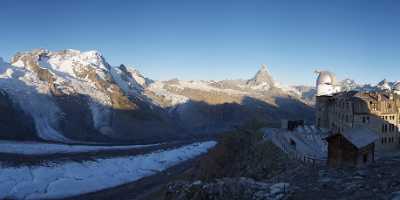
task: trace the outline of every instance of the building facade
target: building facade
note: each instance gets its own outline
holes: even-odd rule
[[[364,127],[373,131],[378,135],[378,139],[375,143],[376,150],[390,150],[400,146],[400,134],[399,130],[400,124],[400,96],[396,90],[400,88],[394,88],[394,90],[386,90],[370,92],[349,91],[339,92],[341,91],[329,92],[324,92],[317,94],[316,101],[316,126],[320,128],[325,128],[330,130],[333,134],[337,133],[341,133],[351,128]],[[334,83],[322,83],[317,80],[317,87],[322,84],[326,87],[332,85],[331,87],[334,87]]]

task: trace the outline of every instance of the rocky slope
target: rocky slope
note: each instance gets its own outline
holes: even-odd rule
[[[42,48],[27,52],[21,52],[13,56],[10,63],[0,60],[0,88],[3,92],[0,98],[4,103],[1,111],[3,116],[12,115],[21,126],[11,124],[1,138],[37,138],[48,141],[67,142],[95,141],[106,142],[151,142],[184,137],[191,137],[195,134],[219,132],[226,130],[250,120],[259,119],[273,123],[277,123],[281,118],[304,118],[312,122],[313,114],[308,99],[302,96],[304,92],[295,88],[282,86],[274,80],[264,65],[251,80],[200,81],[184,81],[180,80],[160,81],[153,81],[144,77],[136,70],[125,65],[111,66],[99,52],[95,51],[82,52],[75,50],[49,51]],[[23,126],[22,131],[16,131]]]
[[[160,192],[165,200],[180,199],[178,200],[201,199],[216,199],[220,200],[231,199],[282,199],[289,188],[289,184],[272,181],[273,178],[296,168],[302,164],[297,161],[290,160],[287,155],[274,145],[273,143],[263,140],[262,133],[256,131],[263,124],[248,124],[242,128],[231,132],[220,137],[215,148],[211,149],[206,155],[202,157],[192,169],[188,169],[182,176],[171,182]]]

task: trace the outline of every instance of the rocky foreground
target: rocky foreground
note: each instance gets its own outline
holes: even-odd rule
[[[266,182],[256,181],[250,178],[241,177],[239,178],[227,178],[217,179],[212,182],[208,182],[196,181],[191,183],[183,181],[174,183],[169,185],[167,190],[165,199],[172,200],[203,199],[249,199],[253,200],[276,199],[281,199],[286,198],[289,187],[289,183],[278,183],[274,184]]]
[[[213,199],[217,200],[234,199],[250,199],[254,200],[281,199],[363,199],[400,199],[400,169],[400,158],[393,158],[391,159],[379,160],[375,163],[365,168],[351,169],[335,169],[324,166],[316,167],[305,165],[301,165],[271,179],[257,181],[251,178],[240,177],[236,178],[222,178],[209,181],[178,181],[168,185],[165,195],[165,200],[186,200]]]
[[[221,143],[213,150],[208,153],[208,163],[218,163],[207,167],[203,164],[196,167],[199,169],[191,171],[190,178],[182,179],[169,183],[165,188],[163,199],[168,200],[195,200],[210,199],[215,200],[248,199],[254,200],[267,199],[370,199],[400,199],[400,156],[382,157],[372,164],[363,168],[331,168],[327,166],[314,166],[298,162],[287,157],[271,143],[256,142],[256,139],[245,145],[252,145],[248,148],[240,147],[240,152],[234,152],[235,157],[229,157],[229,153],[225,152],[225,160],[221,159],[216,152],[221,150]],[[227,142],[230,148],[235,149],[233,143]],[[243,138],[237,140],[244,142]]]

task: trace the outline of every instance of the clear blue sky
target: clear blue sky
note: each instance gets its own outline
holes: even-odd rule
[[[70,48],[82,50],[98,49],[111,65],[125,64],[134,65],[146,76],[155,79],[168,79],[176,77],[182,79],[225,79],[250,78],[258,69],[261,63],[267,64],[274,77],[285,84],[313,84],[315,78],[314,69],[327,69],[336,73],[339,78],[351,77],[360,82],[376,82],[386,78],[390,80],[400,80],[400,1],[392,0],[380,1],[376,0],[310,1],[258,1],[244,0],[240,1],[194,0],[177,1],[171,0],[154,1],[150,0],[111,0],[107,1],[91,0],[68,0],[63,1],[45,0],[1,0],[0,5],[0,56],[9,59],[15,52],[40,48],[55,50]]]

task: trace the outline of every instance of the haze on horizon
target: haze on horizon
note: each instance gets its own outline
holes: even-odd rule
[[[316,69],[325,69],[335,72],[339,79],[351,78],[361,83],[375,83],[385,78],[392,81],[399,80],[400,68],[400,2],[392,0],[366,2],[361,0],[326,2],[306,1],[128,1],[77,1],[50,1],[6,0],[1,2],[0,23],[2,27],[0,34],[0,56],[7,60],[18,51],[25,51],[37,48],[44,48],[52,50],[71,49],[88,50],[95,49],[101,51],[111,65],[125,64],[134,66],[146,76],[158,80],[176,78],[188,80],[193,79],[219,80],[224,79],[251,78],[263,63],[267,64],[272,75],[279,81],[287,85],[300,84],[313,85],[315,78],[312,72]]]

